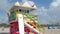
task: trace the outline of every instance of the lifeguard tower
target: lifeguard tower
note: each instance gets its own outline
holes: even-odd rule
[[[32,6],[27,0],[26,2],[21,4],[18,2],[15,3],[13,7],[9,10],[8,9],[8,13],[7,11],[8,15],[10,26],[10,34],[39,34],[39,32],[36,28],[37,26],[36,25],[38,18],[37,17],[39,16],[35,15],[32,15],[28,13],[38,8],[33,4]]]

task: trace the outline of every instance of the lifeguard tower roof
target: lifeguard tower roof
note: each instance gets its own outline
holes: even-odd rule
[[[20,6],[19,2],[17,1],[15,4],[15,6]]]
[[[34,4],[30,4],[32,3],[27,1],[23,3],[21,3],[21,4],[17,1],[14,5],[10,10],[12,9],[16,10],[14,9],[21,9],[19,8],[24,9],[33,10],[37,9],[36,5]]]

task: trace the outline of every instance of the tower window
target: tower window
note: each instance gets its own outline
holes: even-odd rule
[[[29,13],[29,10],[27,10],[27,13]]]
[[[19,9],[19,12],[21,12],[21,9]]]

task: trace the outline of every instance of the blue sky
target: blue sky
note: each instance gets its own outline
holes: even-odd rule
[[[52,24],[60,22],[60,0],[0,0],[0,23],[8,23],[8,17],[6,11],[7,13],[7,10],[11,8],[15,3],[15,2],[19,1],[21,3],[22,2],[29,1],[33,1],[37,7],[38,9],[30,13],[32,14],[35,13],[33,14],[38,14],[39,16],[39,21],[37,21],[41,24]]]

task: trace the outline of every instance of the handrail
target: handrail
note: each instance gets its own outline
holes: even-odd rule
[[[32,27],[34,26],[30,26],[28,23],[24,23],[26,26],[30,28],[34,31],[39,34],[39,31],[34,28]]]

